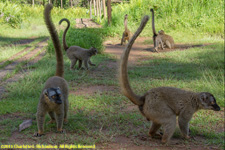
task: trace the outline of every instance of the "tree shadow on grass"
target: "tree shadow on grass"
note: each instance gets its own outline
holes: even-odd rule
[[[177,50],[183,51],[181,50],[187,50],[191,48],[200,47],[206,46],[211,44],[206,43],[208,44],[198,44],[194,45],[188,44],[175,44],[175,48],[171,49],[165,48],[164,50],[160,49],[159,48],[158,52],[167,52]],[[154,47],[150,47],[152,48],[148,48],[144,49],[144,50],[152,52],[156,52],[154,49]]]
[[[188,61],[185,60],[181,61],[175,60],[177,59],[172,57],[156,58],[153,59],[149,58],[145,58],[143,63],[141,65],[129,67],[128,71],[134,73],[133,78],[137,74],[139,79],[144,78],[152,77],[157,79],[160,78],[162,79],[171,78],[171,77],[176,80],[191,81],[200,79],[204,73],[205,72],[210,71],[208,72],[213,72],[215,73],[215,77],[218,76],[217,80],[218,79],[219,79],[218,73],[222,70],[224,69],[224,62],[223,55],[224,57],[223,51],[219,51],[218,49],[216,50],[213,46],[208,48],[209,49],[213,49],[209,51],[202,51],[198,53],[195,53],[193,57],[193,61],[186,62]],[[186,56],[191,58],[188,59],[192,59],[191,56]],[[197,48],[200,45],[196,45]]]
[[[36,40],[40,39],[47,38],[47,36],[38,37],[22,38],[18,38],[6,37],[0,36],[0,47],[7,46],[19,45],[23,45],[28,44]]]

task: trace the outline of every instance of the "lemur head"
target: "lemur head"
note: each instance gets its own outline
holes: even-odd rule
[[[162,35],[165,34],[164,30],[159,30],[158,33]]]
[[[48,96],[48,99],[52,102],[56,103],[57,104],[62,104],[61,91],[62,90],[58,87],[56,88],[51,88],[45,89],[43,93],[44,93],[47,98]]]
[[[91,54],[93,55],[97,55],[97,49],[95,47],[91,47]]]
[[[200,92],[200,107],[203,109],[210,109],[215,111],[219,111],[220,109],[221,108],[217,105],[215,97],[210,93],[206,92],[202,92],[201,94]]]

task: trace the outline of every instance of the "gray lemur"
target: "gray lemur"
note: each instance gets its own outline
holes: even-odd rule
[[[176,116],[178,116],[178,121],[181,132],[184,137],[188,139],[189,138],[189,123],[194,113],[201,109],[205,109],[210,110],[219,111],[220,107],[217,105],[215,97],[211,94],[207,92],[203,92],[195,93],[197,92],[188,91],[172,87],[160,87],[151,89],[142,96],[136,95],[131,88],[128,78],[127,69],[128,55],[129,57],[130,50],[135,40],[141,32],[146,24],[149,18],[147,15],[142,20],[142,21],[140,26],[127,45],[121,57],[121,60],[119,68],[119,77],[121,89],[123,94],[133,102],[134,104],[139,106],[139,109],[143,116],[152,121],[152,125],[149,132],[149,136],[152,137],[156,134],[157,130],[162,126],[163,130],[162,143],[167,143],[173,134],[175,130],[176,126]]]
[[[85,49],[78,46],[74,46],[68,47],[68,45],[66,43],[66,34],[70,26],[70,21],[68,19],[64,18],[60,20],[59,24],[60,24],[64,21],[68,22],[67,23],[67,26],[63,34],[63,45],[65,52],[66,50],[67,55],[71,62],[70,69],[72,70],[74,66],[75,66],[77,61],[79,61],[79,65],[78,68],[80,69],[82,65],[82,62],[84,62],[84,65],[87,70],[89,69],[88,64],[95,66],[96,65],[92,63],[90,59],[92,56],[97,54],[97,49],[93,47],[92,47],[89,49]]]
[[[51,9],[54,7],[50,4],[47,4],[44,10],[44,17],[45,23],[48,29],[52,39],[54,45],[57,61],[56,71],[55,76],[51,77],[47,80],[40,96],[39,104],[38,104],[36,117],[37,119],[38,132],[33,136],[42,136],[44,133],[44,128],[45,116],[48,112],[51,118],[50,124],[56,121],[57,125],[57,131],[61,133],[65,132],[62,128],[64,122],[67,122],[67,116],[69,103],[68,100],[68,86],[67,81],[63,78],[64,72],[64,68],[63,57],[59,40],[57,32],[53,23],[52,24],[51,15]]]

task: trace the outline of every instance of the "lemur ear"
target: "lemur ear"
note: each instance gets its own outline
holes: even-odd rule
[[[200,98],[201,100],[201,101],[205,102],[207,97],[206,93],[202,93]]]
[[[43,92],[44,95],[48,96],[48,93],[46,88]]]

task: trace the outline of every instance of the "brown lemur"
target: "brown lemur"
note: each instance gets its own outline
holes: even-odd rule
[[[68,85],[67,81],[63,78],[64,74],[64,68],[63,57],[61,49],[61,47],[56,29],[53,23],[52,24],[51,13],[51,9],[54,7],[50,4],[45,5],[44,14],[44,19],[54,45],[57,61],[56,71],[55,76],[51,77],[47,80],[40,96],[39,104],[38,104],[36,117],[37,121],[38,131],[34,136],[42,136],[44,133],[44,128],[45,116],[47,113],[49,114],[51,119],[50,123],[52,123],[56,121],[57,125],[57,131],[61,133],[65,132],[62,128],[64,122],[67,122],[68,106],[69,106],[68,97]]]
[[[129,42],[131,35],[131,33],[127,26],[128,19],[128,15],[126,14],[124,17],[124,25],[125,29],[122,35],[121,44],[122,46],[123,44],[124,43],[127,41]]]
[[[64,18],[60,20],[59,23],[60,24],[64,21],[68,22],[67,23],[67,26],[65,30],[64,29],[63,38],[63,47],[66,52],[67,55],[71,62],[70,69],[72,70],[76,64],[77,61],[79,61],[78,69],[79,67],[79,70],[82,66],[82,62],[84,62],[84,65],[87,70],[89,69],[88,64],[90,64],[92,66],[96,66],[96,65],[92,63],[90,59],[92,56],[97,54],[97,49],[93,47],[92,47],[89,49],[85,49],[78,46],[72,46],[68,47],[68,45],[66,43],[66,34],[70,26],[70,21],[68,19]]]
[[[128,78],[127,67],[129,53],[132,46],[135,40],[141,32],[146,24],[149,18],[147,15],[142,20],[142,21],[140,26],[127,45],[121,57],[121,60],[119,68],[119,79],[122,92],[126,97],[130,99],[130,101],[139,106],[139,109],[143,116],[152,121],[152,124],[149,132],[149,136],[152,137],[156,134],[157,130],[162,126],[163,130],[162,143],[167,143],[173,134],[175,130],[176,126],[176,116],[178,116],[179,127],[183,136],[188,139],[189,138],[189,123],[194,113],[201,109],[208,109],[216,111],[220,111],[220,107],[217,105],[216,100],[213,95],[207,92],[201,92],[197,93],[176,88],[172,87],[164,87],[152,88],[146,93],[142,96],[136,95],[131,88]]]
[[[154,10],[152,9],[149,10],[152,12],[152,24],[153,36],[154,48],[157,53],[160,46],[164,51],[164,48],[168,48],[171,49],[175,47],[173,38],[169,35],[165,34],[166,33],[162,30],[161,29],[158,33],[158,35],[155,30],[154,15]]]

